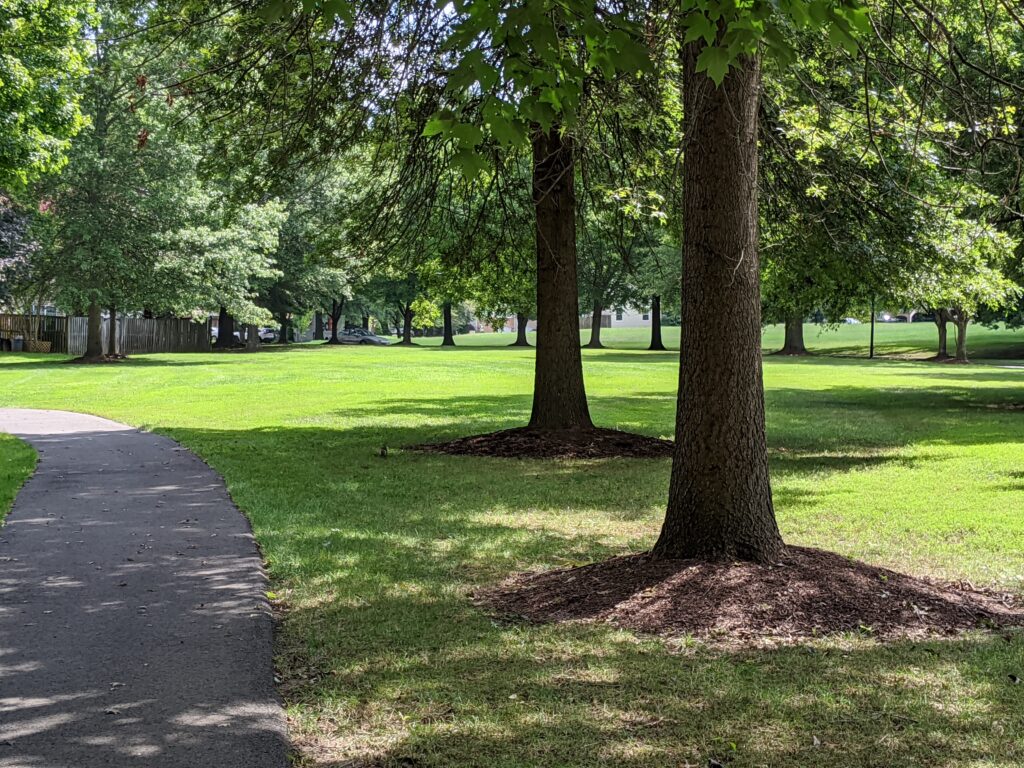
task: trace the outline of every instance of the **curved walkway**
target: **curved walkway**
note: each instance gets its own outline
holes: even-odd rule
[[[265,595],[266,581],[250,526],[230,500],[220,477],[197,457],[170,440],[97,417],[68,412],[0,409],[0,429],[24,438],[40,453],[37,471],[20,492],[0,534],[0,768],[90,768],[97,765],[130,768],[283,768],[288,764],[284,716],[273,686],[272,621]]]

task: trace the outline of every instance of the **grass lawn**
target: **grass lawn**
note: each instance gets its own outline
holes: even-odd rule
[[[31,472],[35,464],[35,452],[25,443],[5,433],[0,432],[0,520],[1,522],[10,508],[18,489]]]
[[[932,322],[876,324],[876,354],[890,357],[918,359],[935,355],[937,340],[936,327]],[[807,323],[804,329],[806,346],[813,353],[866,358],[869,348],[870,326],[866,324],[829,327]],[[1015,333],[973,325],[968,329],[968,346],[970,355],[976,358],[1003,359],[1024,358],[1024,332]],[[644,328],[616,328],[602,330],[602,342],[609,346],[626,349],[645,349],[649,343],[651,330]],[[514,333],[498,334],[474,334],[458,338],[460,343],[470,346],[504,344],[515,340]],[[783,346],[783,326],[768,326],[762,334],[765,351],[775,351]],[[663,339],[666,346],[677,349],[679,342],[679,327],[664,327]],[[438,347],[442,339],[438,336],[414,340],[419,344]],[[949,352],[953,354],[955,341],[953,326],[949,325]],[[580,334],[584,342],[589,339],[589,330]],[[529,340],[535,341],[532,332]]]
[[[604,626],[507,626],[473,609],[467,593],[516,571],[582,563],[648,547],[657,534],[668,484],[668,460],[501,461],[402,452],[403,445],[523,424],[530,408],[533,351],[480,346],[496,337],[460,338],[463,349],[299,346],[270,353],[147,356],[119,365],[66,366],[41,356],[0,355],[0,404],[85,411],[154,429],[193,449],[224,474],[233,497],[252,520],[286,616],[278,636],[279,663],[295,740],[305,748],[304,763],[334,768],[376,765],[442,768],[480,766],[706,766],[712,757],[729,766],[1019,766],[1024,763],[1024,689],[1007,676],[1024,676],[1024,633],[883,645],[867,637],[840,638],[800,647],[726,653],[691,642],[641,638]],[[900,570],[1024,591],[1024,376],[1019,362],[964,366],[820,356],[805,359],[765,358],[768,422],[776,505],[783,534],[790,542],[827,548]],[[598,424],[668,437],[672,432],[678,355],[626,349],[583,352],[590,400]],[[931,346],[933,326],[879,326],[884,349],[895,354],[925,354]],[[866,340],[866,328],[854,326],[820,338],[808,328],[807,345],[852,353]],[[975,331],[979,347],[1007,356],[1024,347],[1024,334]],[[628,345],[630,334],[620,331],[608,340]],[[781,343],[777,329],[768,331],[766,346]]]

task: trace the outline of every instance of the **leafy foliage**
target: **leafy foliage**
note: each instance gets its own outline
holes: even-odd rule
[[[86,17],[87,4],[81,0],[0,0],[0,188],[22,187],[41,174],[57,170],[63,164],[70,140],[82,127],[79,89],[85,66],[81,34]]]

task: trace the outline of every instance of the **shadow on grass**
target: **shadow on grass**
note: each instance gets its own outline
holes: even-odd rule
[[[732,765],[961,765],[985,759],[1010,766],[1024,759],[1024,746],[1011,735],[1024,727],[1021,690],[1006,677],[1024,667],[1024,640],[987,637],[880,647],[869,641],[746,653],[668,652],[660,641],[630,636],[602,626],[523,626],[494,621],[471,605],[470,592],[516,571],[587,563],[649,546],[660,522],[668,479],[668,460],[566,462],[475,459],[394,450],[386,460],[377,456],[380,445],[398,446],[513,426],[529,413],[527,396],[470,396],[429,399],[387,398],[374,406],[332,411],[346,428],[307,427],[239,430],[168,429],[225,474],[233,496],[252,518],[278,589],[289,606],[278,636],[278,658],[299,744],[335,756],[319,765],[478,766],[706,765],[713,758]],[[823,391],[773,390],[768,401],[775,425],[771,466],[777,476],[816,477],[894,462],[922,461],[883,452],[920,442],[967,444],[1019,440],[1019,425],[994,416],[964,428],[964,409],[998,392],[937,389],[875,392],[843,387]],[[594,416],[618,414],[651,435],[672,424],[674,392],[635,397],[593,397]],[[816,505],[818,490],[776,487],[779,511]]]
[[[1017,765],[1024,757],[1024,747],[1014,734],[1021,725],[1020,696],[1003,671],[1021,663],[1024,643],[1019,635],[1008,641],[994,636],[939,642],[782,649],[745,653],[666,654],[652,642],[626,642],[599,628],[505,629],[512,636],[490,648],[474,637],[442,646],[393,671],[373,660],[369,672],[320,682],[319,697],[345,696],[356,707],[371,708],[382,699],[399,711],[416,713],[372,765],[393,766],[646,766],[687,765],[772,766],[916,766]],[[328,768],[353,765],[342,760],[313,763]],[[359,753],[358,742],[348,741],[342,748]]]

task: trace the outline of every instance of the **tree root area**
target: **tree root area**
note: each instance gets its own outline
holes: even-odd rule
[[[127,356],[120,354],[107,354],[99,356],[89,357],[82,356],[65,361],[71,364],[92,364],[115,363],[124,362],[128,360]]]
[[[516,575],[499,585],[475,593],[476,604],[503,617],[534,622],[601,622],[638,632],[674,637],[689,636],[717,644],[732,645],[789,644],[825,636],[853,633],[885,639],[901,639],[946,636],[973,629],[1024,626],[1024,608],[1019,597],[976,588],[966,583],[950,584],[929,581],[849,559],[838,554],[810,548],[788,547],[779,564],[654,559],[649,553],[620,557],[582,567]]]
[[[610,429],[599,428],[554,430],[523,427],[467,437],[441,443],[411,446],[413,450],[447,454],[507,458],[527,458],[595,459],[623,457],[630,458],[656,458],[672,456],[673,443],[667,440]]]

